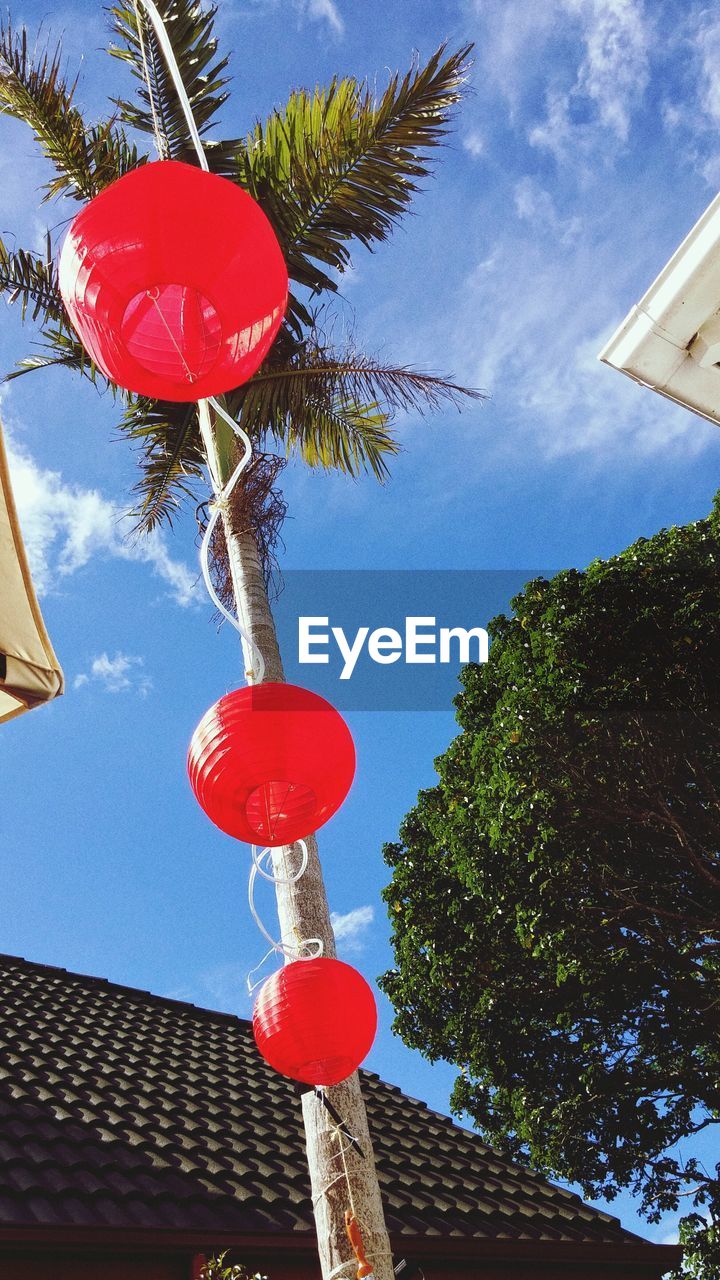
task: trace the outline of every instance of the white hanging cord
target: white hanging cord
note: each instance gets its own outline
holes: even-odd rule
[[[252,444],[246,432],[225,410],[215,397],[199,401],[198,409],[211,433],[208,405],[211,405],[214,410],[231,428],[244,447],[244,451],[227,484],[223,487],[210,462],[209,467],[215,495],[209,520],[202,539],[200,556],[203,578],[210,597],[220,613],[239,633],[242,641],[246,673],[255,683],[262,684],[265,674],[265,663],[262,653],[252,637],[246,617],[237,618],[228,610],[218,596],[212,581],[209,564],[211,543],[216,524],[228,502],[243,472],[250,463],[252,456]],[[239,606],[242,611],[242,600]]]
[[[147,57],[146,52],[144,34],[144,23],[139,11],[138,0],[134,0],[135,15],[144,74],[153,121],[153,126],[156,148],[161,159],[167,159],[167,144],[161,133]]]
[[[346,1154],[349,1149],[351,1144],[343,1141],[343,1135],[339,1124],[335,1123],[332,1130],[334,1139],[337,1143],[342,1162],[344,1176],[345,1178],[350,1208],[354,1217],[357,1217],[355,1207],[350,1176],[347,1164]]]
[[[240,633],[247,674],[256,683],[262,683],[265,675],[265,662],[259,648],[253,639],[245,618],[238,619],[227,610],[214,588],[209,567],[210,546],[215,527],[252,455],[252,444],[246,432],[226,411],[214,396],[198,401],[198,412],[208,433],[212,437],[209,406],[224,420],[244,446],[244,452],[227,483],[223,486],[209,455],[208,462],[214,493],[211,514],[201,543],[201,569],[207,590],[218,611]],[[270,951],[248,976],[248,987],[252,993],[251,978],[272,954],[280,954],[287,960],[318,958],[324,953],[324,944],[321,938],[301,939],[296,946],[273,939],[264,926],[256,910],[254,900],[255,881],[258,875],[275,884],[293,884],[299,880],[307,868],[308,852],[305,841],[297,841],[302,847],[301,865],[297,872],[286,878],[276,876],[263,870],[262,861],[271,862],[273,850],[267,847],[258,855],[253,845],[253,862],[248,885],[248,899],[251,913],[260,932],[270,944]],[[187,94],[161,14],[152,0],[140,0],[151,21],[159,44],[166,61],[202,169],[209,172],[209,166]],[[164,146],[154,100],[137,0],[134,1],[141,52],[159,154],[163,154]],[[183,361],[188,377],[192,381],[192,374],[171,332],[171,338]],[[165,323],[158,301],[150,295]]]
[[[191,106],[162,17],[152,0],[140,0],[152,23],[159,44],[166,61],[175,89],[183,111],[191,138],[197,154],[200,167],[209,172],[209,166],[193,114]],[[153,113],[153,118],[158,138],[161,138],[156,114],[152,100],[152,90],[140,27],[140,22],[138,23],[144,67]],[[136,11],[137,13],[137,0],[135,0]]]
[[[244,618],[240,620],[230,613],[219,598],[213,586],[209,569],[209,555],[212,536],[223,505],[227,503],[242,473],[251,460],[252,446],[247,434],[214,397],[199,401],[198,408],[201,417],[205,415],[209,434],[212,435],[208,409],[208,403],[228,425],[244,445],[244,453],[228,482],[223,488],[209,461],[215,496],[213,508],[201,545],[201,567],[206,588],[219,613],[236,628],[241,636],[246,672],[257,683],[262,683],[265,672],[265,662],[259,649],[252,639]],[[134,0],[134,5],[144,71],[152,112],[158,150],[162,155],[164,147],[159,125],[143,37],[143,26],[138,7],[141,2],[149,17],[172,78],[201,167],[208,172],[209,167],[188,97],[161,14],[152,0]],[[189,380],[193,381],[193,375],[159,305],[158,298],[150,291],[149,296],[154,304],[184,367]]]
[[[273,848],[267,847],[258,852],[257,847],[252,845],[253,865],[250,872],[248,887],[248,903],[251,914],[259,931],[270,944],[270,949],[258,964],[249,973],[247,979],[248,989],[251,995],[260,982],[253,981],[255,975],[271,955],[278,954],[287,960],[316,959],[324,953],[324,942],[318,938],[301,939],[294,945],[273,938],[266,928],[258,913],[255,903],[255,886],[258,875],[270,883],[285,885],[297,883],[306,871],[309,857],[307,845],[303,839],[296,842],[301,850],[301,864],[294,873],[286,877],[278,877],[265,869],[265,865],[271,865]]]
[[[294,874],[286,877],[279,877],[263,869],[262,861],[270,863],[273,851],[272,847],[267,847],[258,853],[257,846],[252,845],[252,859],[257,872],[262,878],[273,884],[290,885],[299,881],[305,872],[308,864],[308,849],[306,841],[301,839],[295,843],[301,847],[301,865]]]
[[[313,1198],[314,1206],[327,1195],[328,1191],[339,1182],[345,1181],[349,1203],[353,1215],[357,1218],[352,1191],[351,1182],[346,1159],[347,1153],[352,1150],[352,1142],[344,1140],[345,1136],[340,1126],[332,1121],[326,1132],[330,1134],[333,1141],[338,1142],[338,1151],[342,1161],[342,1171],[319,1191]]]

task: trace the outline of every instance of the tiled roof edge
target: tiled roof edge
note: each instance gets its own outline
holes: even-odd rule
[[[224,1019],[230,1022],[239,1024],[246,1028],[251,1026],[251,1020],[228,1012],[197,1005],[192,1002],[162,995],[95,975],[85,974],[59,966],[28,960],[24,957],[0,952],[0,963],[8,961],[37,972],[61,975],[71,981],[84,983],[91,987],[111,990],[135,997],[141,997],[145,1001],[191,1011],[195,1015],[206,1016],[216,1019]]]

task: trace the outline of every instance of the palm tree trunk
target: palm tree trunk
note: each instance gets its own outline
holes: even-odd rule
[[[347,1141],[337,1135],[328,1112],[312,1090],[302,1095],[307,1152],[323,1280],[349,1280],[356,1275],[357,1265],[345,1231],[345,1210],[353,1205],[376,1280],[393,1280],[393,1265],[359,1075],[355,1073],[351,1078],[327,1091],[330,1100],[361,1148],[362,1157],[351,1147],[344,1152],[352,1193],[349,1198],[340,1145],[348,1147]],[[275,628],[255,538],[251,530],[234,526],[231,512],[223,510],[223,522],[237,612],[264,657],[265,680],[284,681],[284,672]],[[305,938],[322,938],[325,955],[335,956],[336,950],[316,840],[313,834],[306,840],[309,856],[307,870],[298,883],[275,885],[282,942],[293,945]],[[276,849],[272,863],[276,875],[285,880],[298,864],[297,845]],[[212,474],[220,474],[213,430],[201,414],[201,430]]]

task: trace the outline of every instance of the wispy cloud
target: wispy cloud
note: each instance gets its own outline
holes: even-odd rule
[[[336,35],[341,36],[345,34],[345,23],[336,0],[290,0],[301,25],[307,19],[316,22],[325,23]],[[284,0],[241,0],[238,11],[246,17],[266,17],[271,13],[277,12],[283,5]]]
[[[668,77],[662,104],[662,121],[672,141],[675,154],[694,168],[715,192],[720,184],[720,145],[718,141],[718,126],[720,122],[720,18],[710,9],[701,7],[688,13],[686,24],[675,32],[675,41],[671,46],[674,53],[676,68],[682,68],[682,74]]]
[[[475,20],[474,34],[484,55],[464,139],[478,129],[493,187],[478,194],[476,265],[454,286],[454,305],[436,310],[447,318],[448,362],[463,382],[484,388],[493,398],[486,412],[502,421],[503,433],[487,450],[503,460],[532,450],[541,461],[579,453],[601,463],[657,456],[681,440],[685,456],[701,453],[712,437],[712,428],[599,364],[597,353],[681,238],[675,227],[683,209],[680,177],[693,162],[685,145],[675,145],[677,172],[669,171],[665,129],[691,128],[679,106],[684,84],[697,96],[699,118],[720,124],[720,20],[694,7],[665,36],[659,10],[640,0],[550,0],[542,7],[511,0],[499,10],[481,0],[465,0]],[[704,160],[720,182],[720,147],[707,147]],[[686,46],[680,70],[668,75],[668,42],[677,63],[682,41]],[[689,190],[686,231],[702,207]],[[426,349],[443,343],[436,314]],[[670,192],[658,199],[658,172],[669,182]]]
[[[515,185],[514,194],[515,208],[518,218],[531,224],[537,232],[550,231],[562,246],[570,245],[580,234],[582,227],[580,218],[576,215],[563,218],[559,214],[552,196],[535,178],[525,174]]]
[[[131,691],[135,691],[142,697],[146,697],[152,688],[152,682],[143,670],[145,660],[141,657],[125,654],[119,651],[111,659],[106,651],[93,659],[89,671],[78,674],[74,679],[73,687],[77,689],[92,682],[99,684],[103,691],[113,694]]]
[[[637,224],[627,236],[620,209],[616,207],[617,227],[623,227],[623,246],[603,227],[581,234],[571,219],[564,233],[560,219],[557,233],[538,235],[531,222],[532,210],[550,229],[555,215],[553,205],[526,199],[531,188],[523,188],[518,217],[493,244],[493,253],[481,261],[461,289],[462,305],[455,316],[454,363],[467,383],[486,388],[501,408],[506,429],[504,447],[525,451],[529,445],[546,459],[585,452],[599,459],[646,457],[665,449],[672,441],[682,439],[686,455],[702,451],[712,432],[686,411],[670,405],[598,363],[597,354],[632,301],[627,284],[627,261],[637,252],[637,237],[652,239],[652,225]],[[607,219],[612,226],[613,212],[610,208]]]
[[[628,136],[632,109],[641,100],[649,81],[649,57],[650,35],[646,14],[642,0],[564,0],[567,10],[578,18],[582,27],[585,52],[579,67],[575,92],[586,97],[596,105],[600,122],[614,132],[624,142]]]
[[[345,25],[335,0],[306,0],[305,8],[309,17],[313,19],[327,22],[331,29],[339,35],[344,33]]]
[[[229,961],[216,965],[193,975],[181,985],[168,990],[163,993],[167,998],[192,1003],[197,1006],[230,1012],[242,1017],[248,1017],[252,1008],[252,1002],[247,990],[247,969],[238,961]]]
[[[369,905],[355,908],[346,913],[331,912],[331,921],[337,942],[343,944],[346,951],[360,951],[363,946],[364,936],[374,919],[374,908]]]
[[[629,135],[633,110],[641,102],[648,84],[650,35],[644,8],[639,0],[556,0],[557,9],[573,20],[578,53],[573,80],[569,83],[558,73],[559,82],[549,86],[546,99],[546,118],[530,128],[529,139],[532,145],[549,151],[560,162],[572,154],[588,154],[595,149],[599,132],[608,133],[624,145]]]
[[[482,52],[482,77],[478,87],[486,120],[497,123],[497,105],[506,102],[514,128],[523,130],[530,143],[564,161],[568,156],[589,156],[601,138],[623,144],[628,140],[634,110],[642,102],[649,80],[654,31],[642,0],[549,0],[544,4],[529,5],[525,0],[509,0],[501,6],[485,4],[485,0],[465,0],[476,27],[477,46]],[[544,101],[544,112],[538,113],[538,100]]]
[[[131,522],[119,506],[98,491],[66,482],[60,472],[41,467],[10,433],[7,440],[12,482],[23,534],[36,587],[40,594],[50,591],[57,580],[74,574],[96,556],[107,556],[147,564],[166,585],[174,601],[185,608],[196,598],[197,574],[170,554],[165,537],[157,532],[144,539],[129,540]]]
[[[487,149],[485,139],[478,129],[472,129],[462,137],[462,144],[464,148],[474,159],[478,159],[486,154]]]

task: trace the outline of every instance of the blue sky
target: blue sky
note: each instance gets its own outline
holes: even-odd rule
[[[704,516],[720,481],[720,436],[717,429],[597,364],[596,353],[714,195],[720,178],[720,19],[702,5],[615,0],[382,0],[220,0],[218,35],[232,54],[234,93],[221,122],[227,134],[244,129],[297,86],[328,80],[336,69],[384,83],[388,70],[428,56],[441,40],[477,43],[471,90],[433,180],[396,236],[373,256],[360,250],[344,282],[340,318],[367,349],[386,358],[442,371],[489,391],[486,405],[400,425],[404,448],[388,486],[310,475],[292,463],[285,472],[284,568],[504,568],[583,565],[665,525]],[[0,950],[248,1015],[244,977],[264,952],[245,905],[248,852],[211,828],[192,800],[183,769],[187,740],[205,707],[241,680],[236,641],[227,627],[218,635],[199,585],[193,515],[148,544],[128,544],[122,517],[135,476],[131,451],[113,435],[113,404],[56,372],[24,378],[1,393],[17,498],[49,629],[68,677],[68,695],[56,704],[4,727],[0,739],[5,801],[0,822]],[[331,906],[342,917],[340,951],[372,979],[391,961],[380,891],[387,878],[380,851],[421,787],[433,781],[433,760],[454,733],[448,713],[350,714],[360,759],[357,785],[320,840]],[[122,68],[101,52],[106,36],[100,7],[79,0],[54,7],[29,0],[12,8],[13,23],[64,35],[69,65],[83,64],[79,100],[90,116],[125,85]],[[70,211],[39,206],[37,191],[47,172],[21,126],[3,121],[0,146],[0,231],[31,247]],[[390,1009],[382,1005],[383,1029],[368,1065],[440,1110],[446,1109],[453,1070],[428,1065],[390,1038]],[[0,365],[7,370],[30,343],[9,309],[0,323]],[[657,1239],[670,1237],[674,1223],[640,1228],[630,1200],[614,1205],[628,1224]]]

